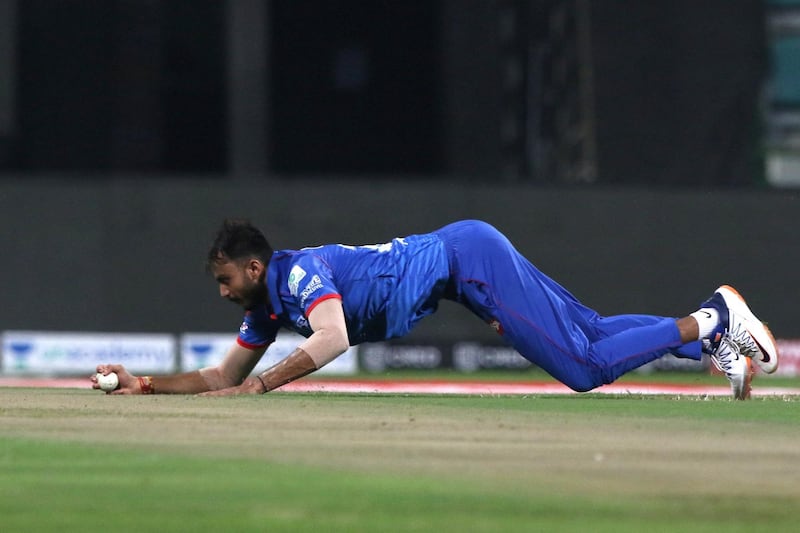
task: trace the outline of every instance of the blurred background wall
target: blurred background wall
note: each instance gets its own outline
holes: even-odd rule
[[[785,0],[657,0],[646,2],[609,0],[0,0],[0,245],[2,249],[0,328],[109,331],[234,331],[241,312],[219,300],[215,286],[203,270],[203,258],[218,223],[224,216],[248,216],[261,225],[275,246],[292,248],[328,242],[373,243],[434,228],[458,218],[483,218],[504,230],[528,257],[601,313],[644,312],[670,315],[686,313],[721,283],[736,283],[780,337],[800,336],[796,320],[800,167],[800,59],[800,2]],[[414,336],[440,339],[485,338],[489,328],[446,303],[439,318],[425,321]]]

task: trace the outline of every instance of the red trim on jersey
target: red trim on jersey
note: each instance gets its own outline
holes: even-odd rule
[[[341,300],[342,298],[340,294],[336,293],[333,293],[322,296],[311,304],[304,314],[308,317],[313,309],[321,302],[329,299],[336,298]]]
[[[257,344],[252,344],[242,340],[240,337],[237,337],[237,343],[241,346],[247,349],[254,350],[262,348],[269,345],[271,343]]]

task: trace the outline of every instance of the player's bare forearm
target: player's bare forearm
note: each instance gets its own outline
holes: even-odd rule
[[[318,367],[312,358],[301,348],[297,348],[287,357],[257,376],[248,378],[240,385],[224,389],[210,391],[202,394],[206,396],[220,396],[244,394],[262,394],[275,389],[315,371]]]
[[[260,380],[265,392],[278,388],[290,382],[309,374],[317,369],[316,363],[303,349],[297,348],[287,357],[275,365],[258,375],[256,379]]]
[[[286,358],[258,376],[263,392],[268,392],[306,375],[320,368],[346,351],[349,346],[344,315],[342,308],[341,299],[328,299],[316,306],[309,316],[309,321],[314,333],[307,339]]]
[[[100,364],[96,370],[100,374],[116,373],[118,378],[118,387],[108,393],[117,395],[158,394],[194,394],[212,390],[215,386],[219,388],[230,386],[234,383],[223,384],[221,379],[219,384],[215,384],[213,376],[219,375],[219,371],[215,369],[207,369],[174,375],[162,376],[150,376],[144,375],[136,376],[127,371],[123,365],[115,364]],[[92,377],[93,388],[100,388],[97,377]]]
[[[322,302],[313,309],[308,316],[309,322],[314,333],[288,356],[278,363],[259,375],[247,379],[241,384],[233,384],[225,388],[218,389],[214,387],[203,395],[216,396],[242,394],[256,394],[268,392],[315,371],[345,352],[349,346],[345,318],[340,298],[332,298]]]
[[[114,394],[136,395],[141,394],[195,394],[228,388],[241,385],[245,377],[252,369],[264,349],[254,351],[232,348],[228,355],[220,365],[179,374],[151,376],[144,375],[136,376],[127,371],[123,365],[115,364],[102,364],[97,367],[97,373],[105,375],[113,372],[117,374],[119,384],[117,388],[109,393]],[[99,389],[100,385],[96,376],[90,376],[93,389]]]
[[[212,388],[200,370],[174,375],[156,376],[150,378],[151,382],[152,392],[160,394],[196,394],[212,390]]]
[[[167,394],[195,394],[219,390],[242,385],[245,372],[249,371],[255,363],[255,359],[242,363],[234,364],[230,361],[236,358],[228,358],[219,366],[205,368],[195,371],[180,374],[165,376],[151,377],[153,392]],[[260,356],[263,350],[259,350],[256,355]]]

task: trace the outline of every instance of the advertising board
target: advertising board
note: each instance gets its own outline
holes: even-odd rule
[[[2,372],[7,375],[88,375],[94,372],[97,365],[103,363],[120,363],[133,373],[169,373],[175,370],[176,343],[173,335],[163,334],[72,333],[68,332],[5,331],[2,336]]]

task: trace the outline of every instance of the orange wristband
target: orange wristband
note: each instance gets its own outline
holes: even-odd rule
[[[149,376],[137,377],[142,394],[154,394],[155,392],[154,388],[152,384],[152,377]]]

